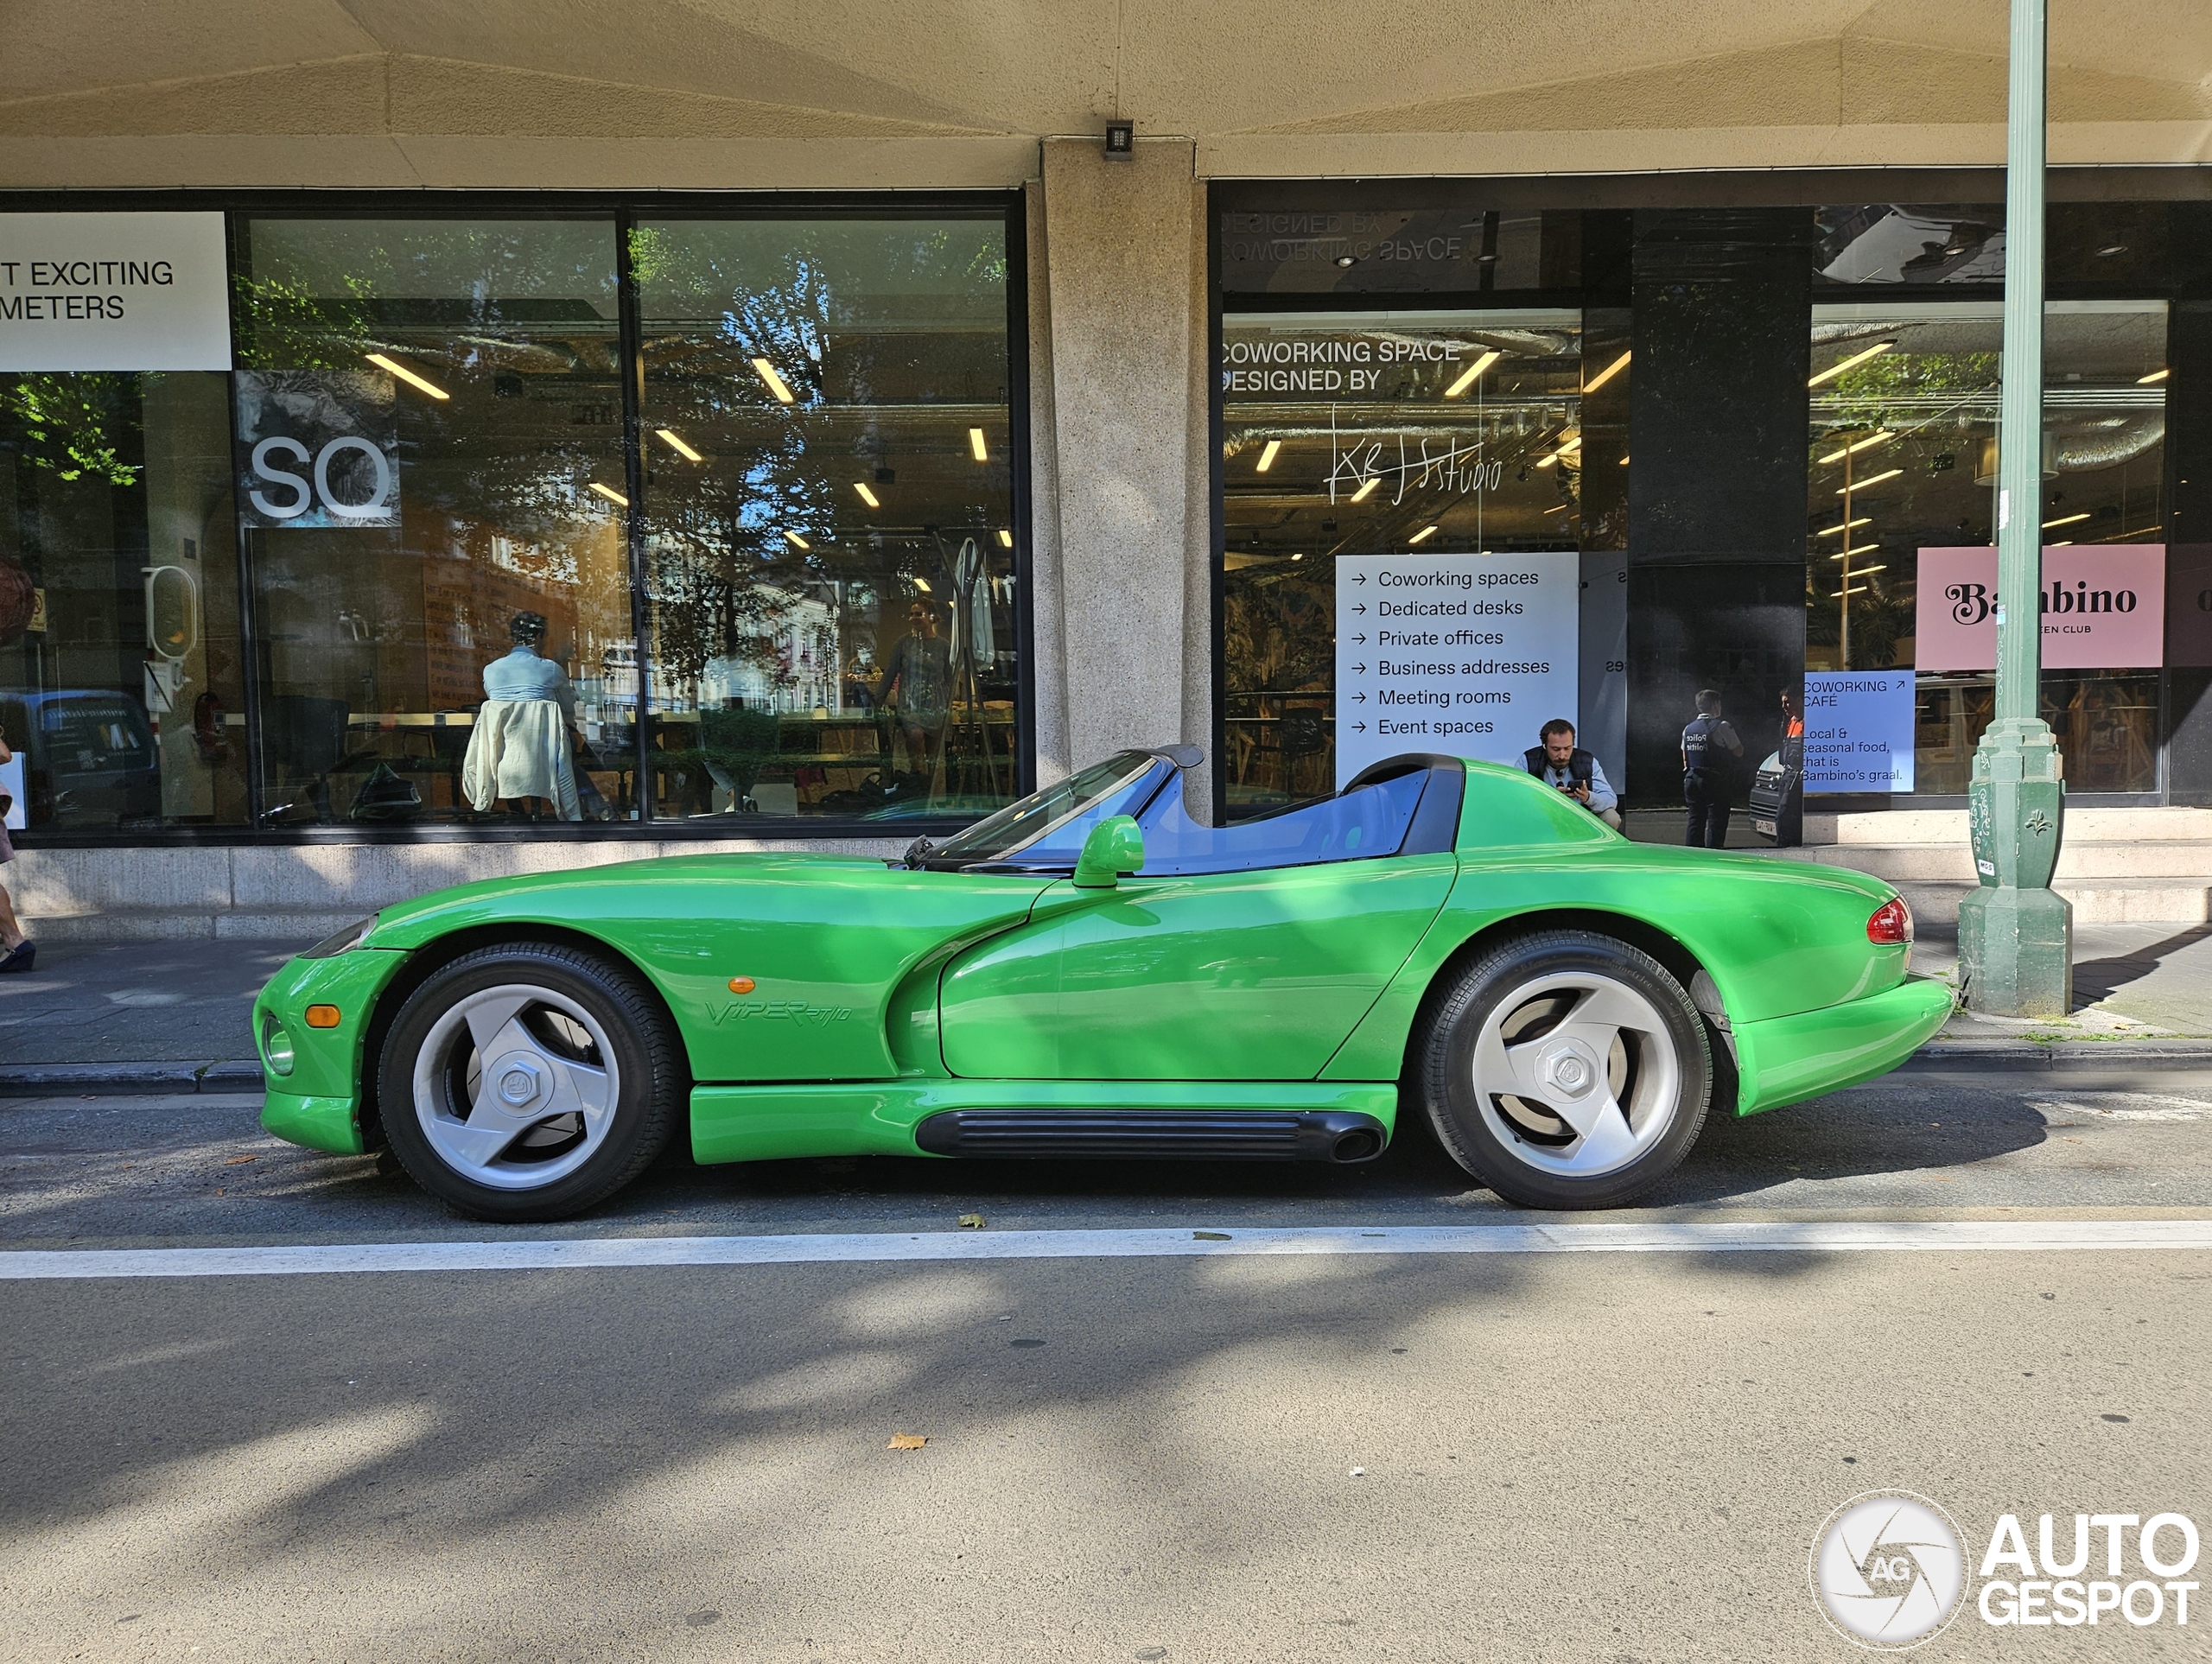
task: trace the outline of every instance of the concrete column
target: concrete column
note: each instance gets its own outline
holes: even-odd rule
[[[1040,189],[1032,191],[1032,283],[1033,540],[1039,778],[1048,779],[1122,747],[1211,741],[1211,715],[1204,202],[1187,141],[1140,141],[1133,160],[1106,162],[1097,139],[1045,142]],[[1210,799],[1210,784],[1199,780],[1192,793],[1194,810]]]

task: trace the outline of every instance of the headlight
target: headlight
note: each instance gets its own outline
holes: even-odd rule
[[[378,916],[372,914],[327,937],[299,955],[302,958],[321,959],[339,956],[356,947],[375,927]]]
[[[278,1077],[288,1077],[295,1068],[296,1056],[293,1042],[286,1030],[272,1019],[265,1020],[263,1038],[263,1050],[269,1069]]]

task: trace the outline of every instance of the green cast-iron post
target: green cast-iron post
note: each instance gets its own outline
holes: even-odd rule
[[[1968,1007],[1989,1014],[2049,1018],[2066,1015],[2071,1004],[2070,905],[2050,887],[2061,843],[2064,790],[2056,737],[2039,715],[2041,608],[2042,417],[2044,247],[2046,0],[2012,0],[2011,18],[2005,288],[1999,423],[1998,658],[1994,720],[1978,744],[1970,788],[1970,828],[1980,886],[1961,903],[1959,940]]]

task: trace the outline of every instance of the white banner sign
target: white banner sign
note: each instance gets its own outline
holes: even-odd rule
[[[0,371],[106,372],[228,370],[232,364],[224,217],[211,212],[137,212],[111,213],[0,213]]]
[[[1376,762],[1403,753],[1439,753],[1518,765],[1551,717],[1577,721],[1580,556],[1570,551],[1518,555],[1435,554],[1338,556],[1336,562],[1336,754],[1338,787]]]
[[[1627,617],[1627,555],[1625,550],[1586,551],[1580,555],[1579,745],[1595,754],[1610,784],[1619,792],[1626,790]]]

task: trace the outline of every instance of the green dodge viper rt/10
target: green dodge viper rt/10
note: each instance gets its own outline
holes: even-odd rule
[[[1449,1154],[1501,1197],[1536,1208],[1622,1204],[1668,1175],[1694,1142],[1710,1102],[1745,1115],[1863,1082],[1892,1068],[1942,1026],[1952,1002],[1945,985],[1908,975],[1910,917],[1887,885],[1847,870],[1630,842],[1528,773],[1438,755],[1405,755],[1370,768],[1337,797],[1218,828],[1187,815],[1182,783],[1197,750],[1126,751],[896,862],[808,854],[680,856],[461,886],[383,911],[296,957],[269,983],[254,1008],[271,1134],[336,1153],[386,1146],[421,1185],[466,1213],[496,1221],[553,1220],[591,1207],[640,1174],[685,1119],[698,1162],[855,1154],[1370,1160],[1387,1147],[1402,1102],[1420,1106]]]

